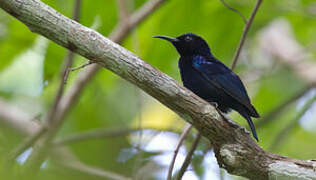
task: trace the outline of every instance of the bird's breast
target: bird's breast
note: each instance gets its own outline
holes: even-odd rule
[[[179,67],[182,81],[184,86],[189,89],[193,92],[200,97],[204,99],[214,99],[215,95],[213,98],[213,96],[211,96],[216,94],[216,88],[209,84],[201,74],[193,68],[192,63],[183,62],[179,61]]]

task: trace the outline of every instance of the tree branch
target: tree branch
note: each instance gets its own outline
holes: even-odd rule
[[[128,178],[118,174],[100,169],[99,168],[90,166],[83,163],[82,162],[71,159],[69,160],[70,159],[66,157],[66,161],[65,159],[60,159],[60,156],[56,156],[58,157],[58,160],[53,160],[54,163],[66,168],[70,169],[84,173],[89,174],[94,176],[103,178],[107,179],[116,180],[133,180],[130,178]]]
[[[232,71],[234,69],[236,65],[242,48],[244,43],[249,30],[251,25],[258,10],[263,0],[257,0],[257,2],[254,8],[248,21],[245,22],[247,22],[244,28],[243,33],[238,46],[237,50],[236,50],[232,65],[231,66]]]
[[[35,131],[39,131],[40,127],[36,122],[30,120],[34,119],[31,117],[34,116],[29,114],[25,112],[13,105],[9,104],[3,99],[0,98],[0,122],[1,126],[6,127],[13,129],[19,134],[23,135],[27,135],[31,134]]]
[[[315,162],[297,160],[266,152],[257,145],[251,138],[245,129],[220,115],[215,108],[195,95],[168,76],[159,71],[140,59],[135,55],[96,32],[58,13],[54,10],[40,1],[34,0],[0,0],[0,7],[18,19],[30,28],[32,32],[38,33],[71,50],[89,59],[110,70],[123,78],[139,87],[178,114],[185,120],[191,124],[206,138],[212,143],[220,167],[224,168],[230,173],[246,177],[252,179],[273,179],[280,177],[316,178],[314,170]]]
[[[184,129],[184,130],[180,136],[178,143],[174,151],[174,154],[171,161],[168,172],[167,179],[167,180],[171,180],[172,176],[172,174],[176,158],[179,150],[190,130],[192,129],[192,125],[190,124],[188,124]]]
[[[88,66],[94,63],[95,62],[89,61],[88,62],[84,64],[77,67],[70,68],[69,71],[75,71],[86,67],[87,66]]]
[[[39,130],[35,132],[35,133],[28,137],[8,155],[8,161],[9,163],[13,163],[16,158],[25,151],[37,141],[43,134],[47,132],[47,127],[44,125],[40,127]]]
[[[202,136],[198,133],[197,137],[195,138],[191,148],[187,155],[181,168],[178,175],[177,179],[180,180],[181,180],[186,170],[190,164],[195,150],[196,150],[197,147],[201,137]]]
[[[236,13],[241,17],[244,22],[245,26],[247,24],[247,20],[243,14],[239,11],[236,9],[232,7],[224,0],[220,0],[225,7],[232,11]]]
[[[64,138],[58,139],[54,141],[54,145],[61,146],[59,145],[64,145],[87,140],[96,139],[100,139],[110,137],[112,138],[120,136],[125,136],[130,134],[139,130],[138,128],[133,128],[127,129],[129,128],[119,129],[113,129],[105,128],[107,129],[102,129],[89,131],[81,133],[74,134]]]
[[[72,135],[67,136],[63,138],[56,139],[54,142],[54,145],[57,146],[67,145],[70,144],[84,141],[97,139],[108,138],[112,138],[129,135],[134,132],[140,131],[138,127],[136,128],[123,128],[113,129],[111,128],[97,129],[84,132],[76,133]],[[160,131],[166,131],[178,133],[175,129],[159,129],[152,127],[153,128],[149,127],[145,128],[140,130],[145,130],[150,130],[159,132]]]
[[[126,3],[126,0],[117,0],[117,3],[119,7],[119,22],[123,22],[122,23],[126,21],[127,19],[128,21],[128,16],[129,14]]]

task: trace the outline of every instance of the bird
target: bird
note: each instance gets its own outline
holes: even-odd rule
[[[154,36],[152,37],[170,41],[180,55],[178,65],[183,85],[195,94],[208,102],[224,113],[228,113],[232,110],[237,111],[240,115],[246,119],[251,130],[254,138],[259,142],[256,130],[251,118],[252,117],[259,118],[260,116],[251,102],[245,87],[238,75],[237,75],[228,67],[216,58],[212,54],[208,44],[201,36],[191,33],[186,33],[174,38],[162,35]]]

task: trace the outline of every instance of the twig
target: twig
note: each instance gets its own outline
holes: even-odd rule
[[[191,162],[192,156],[193,158],[193,154],[197,147],[201,137],[201,135],[199,132],[198,134],[194,141],[190,150],[187,155],[183,164],[179,172],[177,179],[180,180],[181,180],[186,170]]]
[[[314,103],[316,100],[316,96],[314,96],[314,97],[308,100],[296,116],[289,124],[280,131],[273,142],[270,146],[269,149],[272,151],[276,150],[284,141],[284,139],[293,129],[299,125],[299,121],[301,118],[310,108]]]
[[[19,144],[19,146],[14,149],[8,156],[8,162],[11,163],[21,154],[31,146],[47,131],[47,127],[45,126],[41,126],[39,130],[29,137],[26,138],[26,140]]]
[[[75,170],[81,172],[95,176],[101,177],[106,179],[117,180],[131,180],[133,179],[129,178],[122,176],[122,175],[100,169],[96,167],[94,167],[84,164],[80,162],[68,162],[64,161],[61,163],[55,162],[62,166]]]
[[[78,23],[79,21],[81,12],[81,8],[82,0],[76,0],[76,1],[74,5],[73,16],[73,20],[77,21]]]
[[[122,180],[131,180],[131,178],[128,178],[116,173],[107,171],[99,168],[88,165],[82,162],[75,157],[71,152],[64,148],[57,148],[50,154],[51,156],[51,161],[59,167],[64,167],[73,170],[88,174],[94,176],[99,177],[103,179]]]
[[[36,117],[25,112],[19,108],[7,102],[4,99],[0,98],[0,126],[12,129],[16,132],[24,136],[27,135],[32,134],[40,129],[40,127],[37,121],[33,121]]]
[[[296,101],[305,94],[311,89],[314,88],[309,86],[304,88],[297,93],[293,95],[293,96],[286,100],[278,106],[275,108],[273,110],[263,117],[261,121],[255,121],[257,122],[255,125],[258,129],[263,127],[267,124],[268,124],[274,119],[288,107],[293,103]]]
[[[69,73],[68,68],[71,67],[72,62],[74,57],[74,53],[70,51],[68,51],[67,54],[67,56],[62,67],[61,75],[60,79],[61,79],[58,90],[56,95],[55,100],[51,109],[48,115],[46,123],[48,123],[48,126],[53,123],[57,110],[57,108],[59,104],[64,91],[65,83],[68,78]]]
[[[121,129],[123,128],[115,129],[109,128],[93,130],[85,132],[78,133],[62,138],[60,138],[54,141],[53,145],[60,146],[75,143],[84,141],[89,140],[107,138],[113,138],[117,137],[130,135],[131,133],[139,131],[139,130],[138,126],[137,128],[129,128]],[[162,131],[176,132],[176,130],[174,129],[164,129],[164,130],[148,127],[150,128],[145,128],[141,130],[143,130]]]
[[[77,67],[71,68],[69,68],[69,71],[75,71],[86,67],[87,66],[88,66],[95,63],[91,61],[88,61],[88,62],[84,64]]]
[[[128,12],[126,0],[117,0],[118,5],[119,7],[119,11],[118,9],[119,13],[119,22],[123,22],[122,23],[126,21],[128,18],[129,12]]]
[[[251,25],[258,10],[263,0],[257,0],[257,2],[251,14],[251,15],[244,28],[243,33],[238,46],[237,50],[236,50],[232,65],[231,66],[232,71],[235,67],[237,63],[238,59],[239,56],[244,43],[249,30]]]
[[[232,11],[236,13],[241,17],[245,24],[247,24],[247,20],[243,14],[236,9],[232,7],[224,0],[220,0],[223,4],[225,6]]]
[[[165,0],[152,0],[147,2],[138,10],[130,15],[128,19],[125,21],[127,24],[118,23],[116,27],[115,27],[113,31],[109,36],[113,41],[119,43],[124,39],[127,34],[146,18],[163,3],[167,1]]]
[[[58,139],[54,141],[54,145],[59,145],[57,146],[64,145],[79,142],[92,139],[99,139],[111,137],[112,138],[121,136],[125,136],[137,131],[138,131],[138,128],[134,128],[128,129],[129,128],[123,129],[112,129],[106,128],[108,129],[101,129],[84,132],[75,134],[64,138]]]
[[[29,136],[13,150],[7,156],[7,161],[8,165],[12,163],[16,158],[18,156],[27,149],[34,139],[36,139],[35,135],[37,134],[37,136],[42,134],[41,131],[43,131],[43,126],[41,126],[36,122],[31,120],[35,118],[35,117],[31,118],[29,114],[14,106],[6,102],[2,99],[0,99],[0,126],[12,129],[20,135],[25,136]]]
[[[184,128],[184,130],[181,135],[179,139],[178,143],[175,150],[174,149],[174,154],[169,167],[168,173],[167,180],[171,180],[172,176],[172,172],[174,167],[175,161],[179,150],[184,140],[192,128],[192,126],[193,125],[189,124]]]

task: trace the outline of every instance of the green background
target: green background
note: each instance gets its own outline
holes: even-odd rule
[[[267,54],[260,44],[260,35],[273,23],[288,25],[291,38],[309,54],[308,62],[316,61],[316,2],[312,0],[280,0],[278,1],[264,1],[257,14],[251,28],[237,66],[234,71],[242,77],[254,105],[262,117],[306,87],[308,83],[297,76],[293,69],[281,62],[278,58]],[[165,3],[139,26],[123,41],[122,45],[156,68],[180,81],[177,65],[178,54],[170,44],[151,37],[155,35],[177,36],[188,31],[198,34],[207,40],[214,55],[224,63],[230,66],[244,27],[241,17],[229,10],[218,0],[170,0]],[[66,50],[52,42],[33,33],[23,24],[0,9],[0,100],[17,107],[28,114],[31,121],[41,121],[51,106],[58,88],[60,68],[66,54]],[[62,138],[72,134],[100,128],[112,129],[138,127],[140,119],[143,127],[165,130],[160,133],[174,140],[184,127],[184,122],[172,112],[134,86],[103,68],[85,88],[78,102],[67,116],[66,122],[58,133],[58,137]],[[156,172],[166,172],[167,166],[161,164],[155,158],[164,156],[165,150],[148,150],[145,145],[138,148],[138,134],[133,136],[124,136],[84,141],[72,144],[68,146],[77,158],[86,164],[129,177],[135,176],[144,167],[149,168],[150,176],[143,179],[163,179],[161,175],[155,175]],[[315,89],[285,108],[283,112],[258,129],[259,143],[265,150],[298,159],[316,159],[316,130],[315,105],[306,112],[302,119],[297,117],[305,103],[315,95]],[[83,0],[80,23],[88,27],[96,27],[97,31],[106,36],[110,33],[118,21],[117,4],[115,0]],[[40,172],[40,179],[103,179],[96,176],[63,168],[48,160]],[[24,138],[11,129],[0,123],[0,161],[4,161],[7,156]],[[218,172],[203,164],[208,156],[204,156],[210,149],[208,141],[202,140],[194,156],[190,172],[203,179],[209,171],[219,177]],[[67,17],[72,17],[73,0],[43,0],[49,5]],[[226,1],[248,18],[256,2],[255,0]],[[145,4],[145,0],[127,0],[131,12]],[[66,87],[66,91],[72,85],[77,76],[82,70],[71,72]],[[236,113],[232,113],[231,118],[243,126],[247,126],[245,121]],[[75,55],[74,67],[85,63],[87,59]],[[197,132],[193,131],[185,144],[184,149],[189,148]],[[142,135],[145,142],[150,144],[150,138],[144,138],[153,133],[145,131]],[[14,170],[18,172],[22,170],[22,163],[15,163]],[[174,149],[174,145],[170,145],[169,150]],[[262,121],[263,117],[253,121]],[[216,166],[216,161],[211,162]]]

